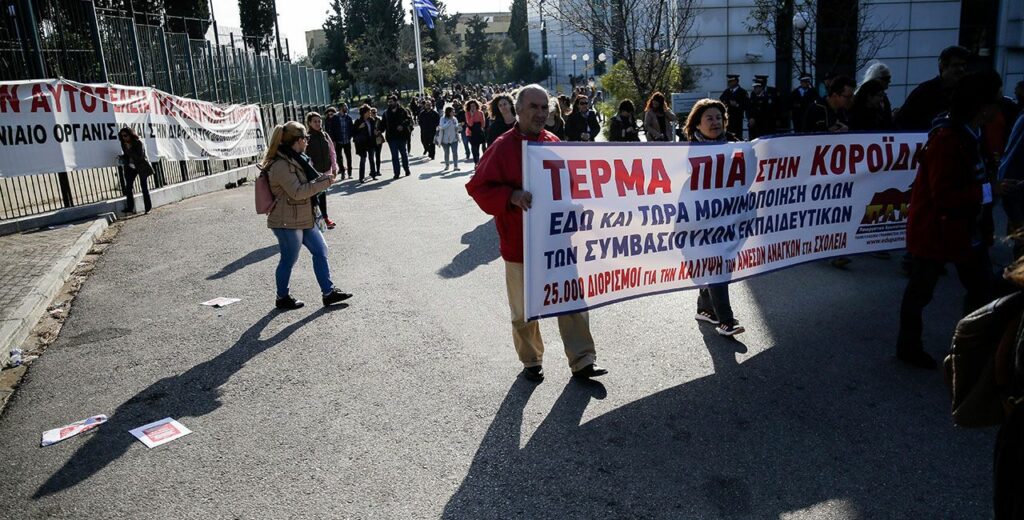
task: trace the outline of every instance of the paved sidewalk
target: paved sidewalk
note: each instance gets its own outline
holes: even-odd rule
[[[20,346],[78,262],[88,251],[94,241],[107,226],[105,220],[99,220],[67,225],[0,237],[0,251],[5,252],[0,257],[0,367],[8,362],[10,349]]]

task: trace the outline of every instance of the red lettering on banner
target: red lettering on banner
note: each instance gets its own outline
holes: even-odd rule
[[[46,88],[49,90],[51,98],[53,99],[53,107],[55,111],[61,112],[63,92],[62,84],[59,83],[55,85],[46,84]]]
[[[582,169],[585,169],[587,165],[585,160],[568,160],[568,168],[570,184],[570,197],[573,199],[586,199],[591,198],[590,192],[586,190],[585,186],[587,181],[585,174],[578,172]]]
[[[18,85],[0,85],[0,112],[20,112],[20,100],[17,93]]]
[[[691,191],[715,188],[732,187],[738,184],[745,185],[745,163],[743,151],[735,151],[731,159],[728,179],[725,178],[725,170],[726,158],[725,154],[717,154],[713,156],[690,157],[691,170],[690,185]]]
[[[626,196],[626,189],[633,189],[637,195],[642,195],[645,178],[641,159],[634,159],[630,170],[627,170],[623,160],[615,160],[614,164],[616,188],[619,196]]]
[[[813,155],[811,172],[811,176],[820,175],[827,175],[826,164],[825,157],[832,145],[818,145],[815,149]]]
[[[565,167],[565,161],[553,160],[543,160],[543,168],[547,169],[550,173],[552,188],[552,195],[554,201],[562,200],[560,170]]]
[[[647,193],[649,195],[654,194],[656,190],[660,189],[663,194],[671,193],[671,182],[661,159],[655,158],[652,162],[652,170],[651,181],[648,186]]]
[[[612,175],[612,167],[607,161],[601,160],[593,160],[591,163],[591,174],[593,185],[593,189],[595,198],[603,198],[603,185],[611,181]]]
[[[728,180],[726,182],[726,187],[734,187],[737,183],[740,185],[745,185],[745,159],[742,150],[734,152]]]
[[[42,84],[34,84],[32,90],[32,101],[31,112],[35,113],[41,111],[48,112],[52,112],[51,108],[42,89]]]

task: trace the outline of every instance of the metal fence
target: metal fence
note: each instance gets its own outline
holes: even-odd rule
[[[198,36],[205,34],[212,21],[168,17],[147,13],[97,8],[92,0],[0,0],[0,81],[56,78],[60,77],[84,83],[113,83],[137,86],[151,86],[179,96],[220,103],[260,104],[267,136],[275,125],[288,120],[300,120],[310,111],[323,111],[330,98],[326,71],[301,66],[240,45],[233,34],[228,44],[219,44]],[[0,221],[116,198],[122,195],[124,178],[118,166],[0,179]],[[160,187],[250,164],[257,160],[256,156],[245,159],[172,161],[161,160],[153,165],[155,174],[151,184]]]

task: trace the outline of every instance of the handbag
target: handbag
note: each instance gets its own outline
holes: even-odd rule
[[[277,201],[271,190],[269,180],[269,167],[266,169],[261,168],[255,183],[255,206],[257,214],[270,214],[276,205]]]

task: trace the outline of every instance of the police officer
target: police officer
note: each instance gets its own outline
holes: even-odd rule
[[[774,88],[768,87],[767,82],[768,75],[756,75],[751,94],[747,113],[749,133],[749,139],[754,139],[762,136],[774,134],[777,128],[778,109],[778,99]]]
[[[749,97],[747,91],[739,86],[739,75],[735,74],[727,74],[727,87],[720,96],[720,100],[726,105],[728,114],[728,120],[727,131],[735,135],[738,139],[743,139],[743,122],[744,114],[748,108],[749,104]]]
[[[803,74],[800,78],[800,85],[792,91],[790,103],[794,131],[798,133],[805,131],[803,124],[804,116],[808,107],[814,104],[818,99],[817,93],[812,86],[812,77],[808,74]]]

